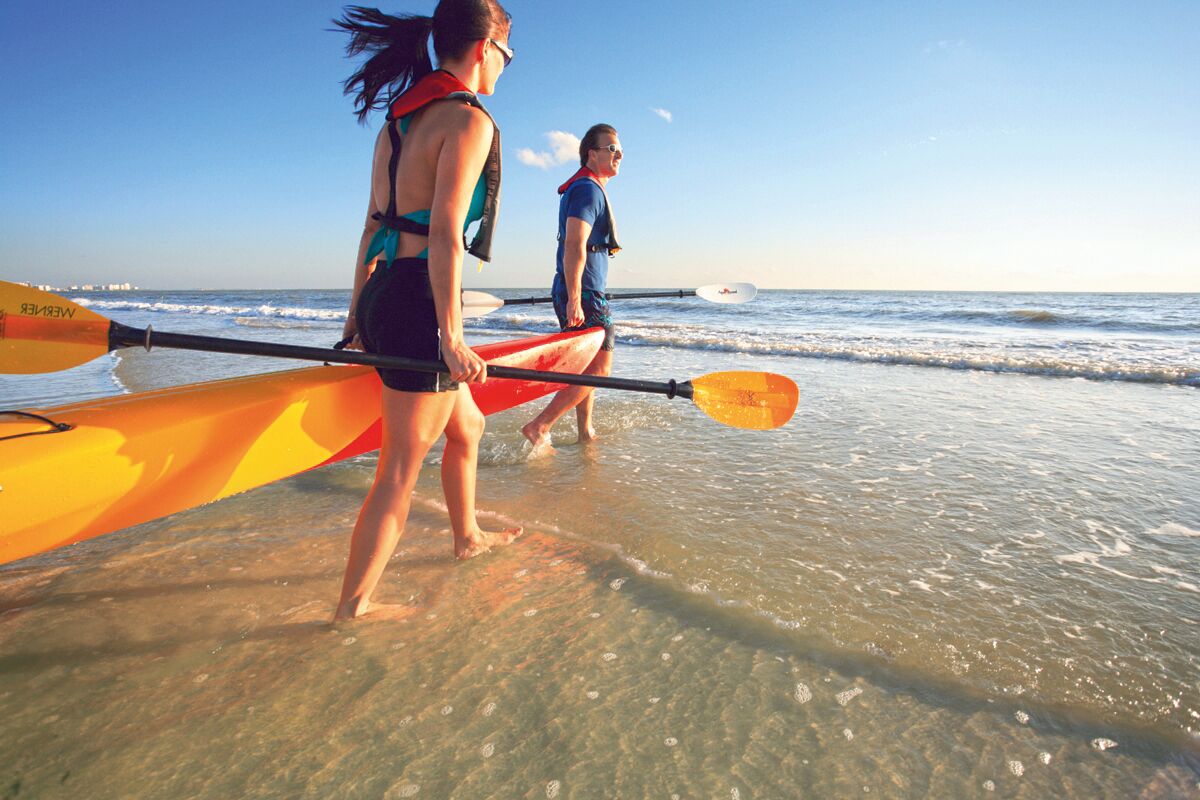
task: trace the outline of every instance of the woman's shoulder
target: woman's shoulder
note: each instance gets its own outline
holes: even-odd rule
[[[426,116],[436,119],[439,123],[457,127],[465,127],[472,131],[479,130],[491,130],[493,123],[491,118],[486,111],[459,98],[449,97],[433,102],[426,111]]]

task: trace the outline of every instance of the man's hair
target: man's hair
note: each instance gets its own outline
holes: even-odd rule
[[[617,135],[616,129],[610,125],[602,123],[591,126],[581,141],[579,150],[581,166],[586,166],[589,151],[596,148],[600,136],[604,134]]]

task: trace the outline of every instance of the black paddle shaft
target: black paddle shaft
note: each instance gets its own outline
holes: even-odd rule
[[[155,346],[177,349],[245,355],[253,355],[361,365],[380,368],[449,374],[449,368],[442,362],[343,350],[154,331],[151,327],[140,329],[110,321],[109,350],[142,345],[148,350]],[[693,399],[693,386],[687,381],[656,382],[592,375],[531,370],[522,368],[488,365],[487,377],[556,383],[659,394],[672,398],[676,396]]]

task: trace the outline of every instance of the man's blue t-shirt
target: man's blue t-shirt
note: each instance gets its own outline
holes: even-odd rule
[[[591,180],[581,179],[572,184],[560,199],[555,286],[565,292],[564,251],[567,219],[571,217],[582,219],[592,225],[587,245],[603,245],[607,240],[610,224],[610,217],[603,190]],[[585,255],[585,262],[580,289],[602,293],[606,291],[609,258],[607,250],[601,248],[599,252],[593,252],[589,249]]]

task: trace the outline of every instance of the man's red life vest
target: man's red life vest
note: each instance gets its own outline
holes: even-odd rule
[[[563,195],[576,183],[582,180],[589,180],[595,183],[602,191],[609,220],[609,228],[607,236],[604,242],[599,244],[588,244],[587,249],[592,252],[606,251],[609,256],[615,256],[621,249],[617,238],[615,218],[605,190],[599,179],[598,175],[588,167],[583,166],[570,178],[558,188],[558,194]]]

